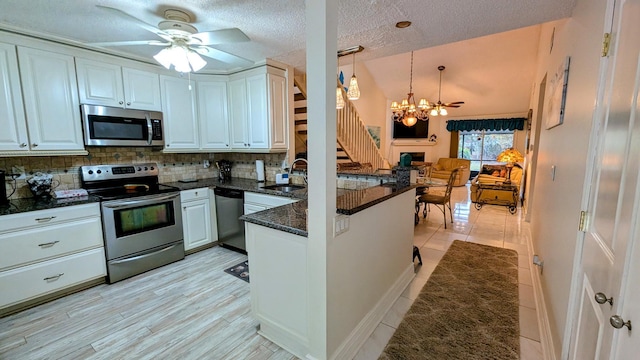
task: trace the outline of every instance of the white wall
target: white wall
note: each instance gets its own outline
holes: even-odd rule
[[[387,136],[386,117],[386,98],[365,66],[356,62],[356,74],[361,95],[360,99],[352,101],[356,108],[362,120],[367,125],[381,127],[381,149],[385,149]],[[350,79],[352,75],[352,65],[344,65],[339,68],[343,71],[345,86],[348,87]]]
[[[569,20],[546,24],[542,27],[536,83],[540,83],[547,73],[547,85],[559,65],[567,56],[571,56],[571,60],[564,121],[562,125],[547,130],[544,125],[546,115],[543,108],[542,122],[541,127],[540,138],[533,141],[538,147],[537,170],[532,191],[531,220],[531,230],[534,253],[538,254],[544,262],[544,271],[540,276],[555,354],[560,355],[565,327],[569,326],[567,315],[571,289],[574,258],[578,236],[578,225],[586,166],[586,157],[595,101],[603,31],[604,1],[594,0],[578,0],[573,15]],[[536,85],[532,99],[532,108],[537,112],[538,89]],[[551,167],[556,167],[554,180],[551,176]],[[554,47],[550,52],[552,39]]]

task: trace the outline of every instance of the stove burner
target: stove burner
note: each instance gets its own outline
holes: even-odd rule
[[[82,186],[89,194],[97,196],[103,201],[116,199],[158,194],[179,191],[177,188],[158,183],[158,167],[156,163],[140,163],[142,164],[120,165],[92,165],[80,167],[80,171]]]

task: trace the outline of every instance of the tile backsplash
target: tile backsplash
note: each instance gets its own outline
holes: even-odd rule
[[[260,159],[265,162],[265,176],[267,181],[275,181],[275,175],[281,168],[286,153],[264,154],[232,153],[204,153],[170,154],[144,147],[140,148],[130,147],[89,147],[87,156],[0,157],[0,168],[12,174],[14,167],[24,167],[26,178],[13,181],[7,176],[6,186],[7,192],[11,199],[33,197],[26,182],[35,172],[52,173],[56,189],[73,189],[80,188],[79,167],[85,165],[112,164],[126,164],[150,162],[156,162],[159,166],[159,181],[165,183],[194,178],[200,179],[218,177],[218,172],[215,166],[215,161],[225,159],[232,161],[232,177],[256,179],[255,160]],[[208,160],[212,165],[208,168],[204,168],[204,160]]]

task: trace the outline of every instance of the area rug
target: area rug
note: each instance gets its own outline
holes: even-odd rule
[[[456,240],[443,257],[403,319],[379,359],[467,359],[519,359],[519,323],[518,256],[514,250],[499,248]]]
[[[227,273],[247,282],[249,282],[249,265],[248,261],[244,261],[242,262],[224,270]]]

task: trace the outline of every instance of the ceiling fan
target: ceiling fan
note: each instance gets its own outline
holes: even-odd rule
[[[447,107],[454,108],[459,108],[465,102],[461,101],[446,103],[441,103],[441,93],[442,75],[442,71],[445,70],[445,66],[439,65],[438,69],[440,73],[439,87],[439,91],[438,102],[434,104],[430,104],[432,108],[429,115],[434,116],[443,115],[441,116],[446,116],[448,113],[446,109]]]
[[[87,45],[100,46],[121,46],[144,45],[160,46],[164,48],[153,57],[168,70],[173,65],[176,71],[183,72],[197,71],[206,65],[206,61],[199,56],[200,55],[231,64],[241,66],[249,66],[255,63],[252,61],[209,46],[211,45],[250,41],[249,37],[240,30],[236,28],[199,32],[197,28],[190,24],[191,16],[182,10],[174,9],[168,9],[164,11],[165,20],[161,21],[157,27],[151,25],[121,10],[105,6],[97,5],[96,6],[116,16],[133,22],[138,26],[157,35],[165,41],[155,40],[127,41],[91,43]]]

